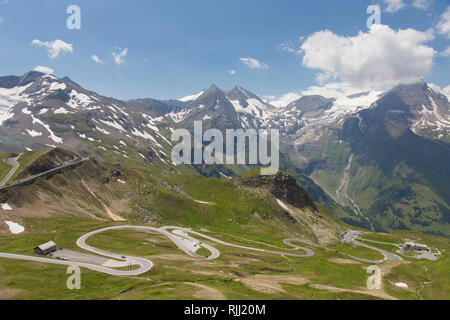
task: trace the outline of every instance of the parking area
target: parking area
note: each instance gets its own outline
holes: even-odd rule
[[[352,242],[360,236],[363,232],[355,230],[348,230],[341,234],[341,240],[346,243],[350,243]]]
[[[58,250],[54,252],[49,255],[50,256],[57,259],[72,261],[101,265],[105,264],[109,259],[98,256],[74,251],[65,249],[61,249],[63,250]]]

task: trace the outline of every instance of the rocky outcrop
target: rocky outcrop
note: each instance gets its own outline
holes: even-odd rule
[[[259,175],[250,177],[244,176],[234,178],[238,183],[255,188],[267,188],[276,198],[293,206],[299,208],[310,208],[316,211],[318,210],[311,196],[301,187],[297,183],[294,177],[291,176],[286,173],[279,171],[276,175],[270,176],[263,176]]]
[[[18,177],[20,179],[30,176],[42,173],[47,171],[72,162],[79,157],[78,155],[70,151],[60,148],[55,148],[42,155],[34,161],[26,168],[22,171]]]

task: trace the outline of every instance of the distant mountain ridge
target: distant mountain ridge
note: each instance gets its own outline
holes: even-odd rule
[[[282,156],[285,169],[292,168],[290,173],[297,172],[297,179],[308,182],[302,170],[334,200],[347,208],[348,214],[342,213],[341,218],[352,224],[364,223],[359,214],[367,215],[377,229],[406,228],[449,235],[449,194],[444,190],[450,190],[448,175],[449,144],[450,140],[450,104],[446,96],[432,89],[424,82],[398,86],[387,92],[364,92],[346,97],[326,98],[318,95],[304,96],[282,108],[276,108],[239,85],[225,92],[213,85],[208,89],[184,99],[161,101],[149,98],[123,101],[103,96],[83,88],[67,77],[61,79],[54,76],[37,72],[30,72],[20,76],[0,77],[0,140],[5,149],[37,149],[48,146],[63,147],[81,154],[87,153],[119,162],[139,163],[176,171],[182,169],[171,163],[170,154],[174,144],[170,139],[173,131],[178,128],[192,129],[193,121],[202,121],[204,130],[211,128],[226,129],[275,128],[280,130]],[[251,168],[202,167],[190,168],[207,176],[220,177],[233,175]]]

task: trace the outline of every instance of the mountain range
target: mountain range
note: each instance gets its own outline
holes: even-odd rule
[[[251,170],[251,166],[206,165],[190,166],[172,164],[170,154],[174,144],[171,140],[171,133],[178,128],[192,129],[194,121],[203,121],[203,129],[275,128],[280,130],[281,169],[293,175],[315,200],[327,207],[346,223],[371,228],[378,231],[391,231],[395,229],[410,229],[450,237],[450,204],[450,104],[447,96],[432,89],[424,81],[396,87],[387,92],[371,91],[343,97],[304,96],[282,108],[276,108],[256,95],[238,86],[228,91],[223,91],[214,85],[199,93],[177,100],[138,99],[125,101],[103,96],[83,88],[72,80],[38,72],[29,72],[21,76],[0,77],[0,152],[42,149],[49,146],[62,147],[82,155],[91,155],[112,163],[120,163],[124,166],[153,166],[167,171],[197,174],[224,179]]]

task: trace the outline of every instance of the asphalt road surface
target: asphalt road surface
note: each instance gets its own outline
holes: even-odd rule
[[[181,250],[192,257],[210,260],[218,259],[220,253],[217,249],[191,236],[191,234],[225,246],[279,255],[305,258],[314,256],[314,251],[308,248],[297,245],[291,242],[305,243],[310,246],[322,248],[326,250],[340,253],[340,252],[296,238],[285,239],[283,242],[293,248],[285,250],[301,250],[306,252],[304,254],[284,252],[280,251],[257,248],[229,243],[201,233],[180,227],[172,226],[168,226],[159,228],[147,226],[138,226],[124,225],[108,227],[92,231],[80,237],[76,243],[80,248],[99,256],[103,258],[107,257],[109,259],[107,264],[103,263],[105,259],[100,260],[103,265],[78,261],[61,260],[43,257],[22,255],[5,253],[0,253],[0,258],[15,259],[71,266],[77,266],[104,273],[117,276],[136,276],[147,272],[152,269],[153,263],[149,260],[144,258],[119,254],[110,252],[97,248],[91,246],[86,243],[87,239],[94,235],[108,231],[129,229],[150,231],[159,233],[165,236],[169,239]],[[384,259],[375,261],[356,257],[343,253],[342,254],[359,261],[374,264],[383,262],[389,260],[402,261],[401,257],[381,249],[357,241],[358,237],[362,232],[350,230],[343,236],[343,242],[349,242],[383,253]],[[122,265],[139,266],[136,270],[121,270],[115,269],[109,266],[124,266]],[[195,253],[201,247],[210,251],[210,256],[200,256]]]
[[[102,265],[77,261],[55,259],[43,257],[22,255],[5,253],[0,253],[0,258],[12,259],[54,264],[72,266],[77,266],[104,273],[117,276],[136,276],[148,272],[153,267],[153,263],[148,259],[132,256],[127,256],[120,254],[110,252],[93,247],[86,244],[86,240],[93,235],[112,230],[132,229],[139,230],[144,230],[157,232],[163,234],[176,244],[180,249],[195,258],[201,258],[209,260],[215,259],[220,255],[218,250],[191,237],[187,236],[183,237],[169,232],[163,229],[159,228],[144,226],[114,226],[92,231],[82,236],[77,240],[77,244],[80,248],[103,257],[111,258],[110,263],[115,261],[120,262],[126,262],[127,265],[134,266],[139,266],[139,268],[132,270],[119,270]],[[203,247],[211,252],[211,256],[203,257],[195,254],[193,247]]]
[[[8,185],[0,185],[0,190],[1,190],[16,186],[32,181],[38,178],[57,171],[60,170],[77,165],[86,161],[89,158],[84,158],[82,159],[75,160],[75,161],[65,165],[60,166],[33,176],[17,181]],[[17,169],[17,168],[11,173],[11,172],[7,175],[12,174],[9,176],[11,177]]]
[[[160,228],[166,230],[170,229],[177,230],[181,230],[187,233],[191,233],[209,240],[222,245],[226,246],[255,251],[275,254],[284,256],[305,257],[311,257],[315,254],[311,249],[297,246],[295,249],[300,249],[305,251],[305,254],[296,254],[283,252],[279,251],[256,248],[245,246],[229,243],[197,232],[190,230],[178,227],[170,226]]]
[[[360,261],[364,262],[377,264],[388,260],[397,261],[403,261],[403,258],[397,255],[382,249],[357,241],[360,235],[364,234],[364,232],[355,230],[347,230],[342,237],[343,242],[350,243],[360,246],[365,247],[369,249],[374,250],[380,253],[384,256],[383,260],[372,261],[372,260],[358,258],[353,256],[347,255]]]
[[[0,253],[0,258],[22,260],[71,266],[77,266],[104,273],[117,276],[136,276],[148,272],[153,267],[153,263],[148,259],[132,256],[127,256],[120,254],[110,252],[90,246],[85,241],[92,236],[106,231],[127,229],[142,230],[157,232],[167,237],[179,248],[187,254],[193,257],[209,260],[217,259],[221,253],[217,249],[190,236],[189,233],[199,236],[222,245],[261,252],[300,257],[309,257],[315,254],[311,249],[296,246],[296,249],[303,249],[307,254],[295,254],[238,245],[229,243],[194,231],[178,227],[166,227],[158,228],[146,226],[135,226],[125,225],[123,226],[116,226],[108,227],[92,231],[80,237],[76,242],[79,247],[94,254],[104,257],[109,257],[111,261],[124,262],[131,266],[139,266],[139,268],[132,270],[119,270],[102,265],[84,262],[55,259],[44,257],[22,255],[6,253]],[[200,246],[212,252],[209,256],[199,256],[195,252]],[[167,231],[172,229],[172,232]]]
[[[4,162],[12,166],[12,168],[10,171],[4,178],[0,183],[0,188],[5,186],[6,184],[15,173],[19,167],[20,165],[18,162],[18,160],[21,155],[20,153],[20,155],[14,158],[10,158],[4,159]]]

